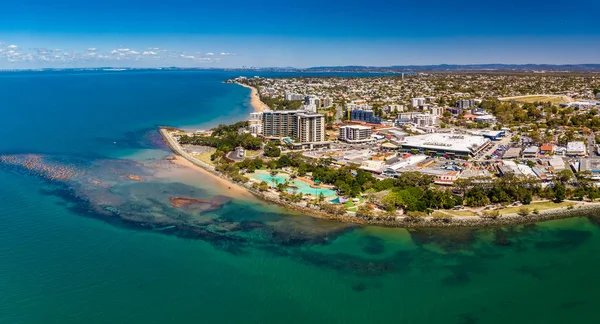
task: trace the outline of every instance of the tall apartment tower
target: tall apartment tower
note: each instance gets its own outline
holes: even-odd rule
[[[303,110],[297,110],[291,111],[282,110],[278,111],[264,111],[262,115],[262,127],[263,135],[268,138],[280,138],[291,137],[296,138],[300,143],[325,142],[325,120],[324,115],[318,114]]]

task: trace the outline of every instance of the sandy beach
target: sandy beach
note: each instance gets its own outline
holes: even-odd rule
[[[270,108],[264,103],[260,100],[260,97],[256,88],[244,84],[238,83],[237,82],[238,85],[251,89],[251,104],[256,112],[260,112],[266,110],[270,110]]]
[[[228,190],[228,195],[235,197],[254,197],[247,189],[213,173],[205,168],[211,169],[215,169],[213,166],[209,166],[202,162],[194,158],[182,149],[182,148],[168,133],[166,129],[162,128],[159,131],[169,146],[175,154],[172,160],[173,163],[202,173],[206,175],[217,184]],[[206,165],[205,167],[199,165]],[[195,161],[195,163],[191,161]]]
[[[175,155],[173,160],[171,160],[174,164],[194,170],[203,174],[210,178],[210,181],[213,181],[226,190],[228,190],[226,195],[236,198],[246,197],[247,198],[254,198],[254,196],[245,188],[229,181],[210,172],[194,164],[181,156]]]

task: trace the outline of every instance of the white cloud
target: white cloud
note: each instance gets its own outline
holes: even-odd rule
[[[198,52],[188,53],[175,50],[161,49],[158,47],[150,47],[145,50],[137,50],[129,47],[123,46],[114,49],[102,50],[95,47],[79,48],[81,49],[71,48],[64,50],[57,48],[52,49],[31,47],[31,48],[24,49],[15,44],[11,45],[0,43],[0,67],[2,62],[14,64],[33,64],[30,66],[35,67],[36,62],[45,66],[92,66],[99,65],[103,66],[110,65],[110,61],[125,65],[137,61],[155,64],[158,62],[176,65],[185,61],[201,64],[221,62],[221,57],[232,55],[236,55],[233,53],[221,52]]]

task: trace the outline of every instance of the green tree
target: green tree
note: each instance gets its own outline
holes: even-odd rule
[[[564,185],[560,182],[556,182],[554,186],[554,202],[558,203],[563,202],[566,196],[566,189]]]
[[[281,151],[279,147],[273,143],[271,142],[270,142],[264,146],[264,155],[268,157],[278,157],[281,155]]]

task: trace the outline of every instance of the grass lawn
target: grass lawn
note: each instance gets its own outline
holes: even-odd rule
[[[364,198],[360,197],[358,197],[360,201],[356,203],[355,203],[350,199],[344,203],[344,207],[349,211],[351,211],[356,212],[357,208],[357,206],[363,203],[364,202]]]
[[[554,104],[567,103],[570,101],[564,96],[558,95],[533,95],[529,96],[508,97],[499,99],[502,101],[508,101],[513,100],[519,102],[525,103],[542,102],[550,102]]]
[[[249,158],[252,158],[259,155],[262,151],[260,150],[246,150],[245,152],[245,156]]]
[[[213,161],[211,161],[211,156],[216,150],[215,148],[213,152],[213,150],[211,150],[207,152],[203,152],[192,156],[201,161],[207,163],[211,165],[214,165]]]
[[[467,210],[446,210],[446,212],[455,216],[478,216],[477,214],[471,211]]]
[[[566,207],[575,205],[573,202],[563,202],[559,203],[549,202],[536,202],[529,205],[523,205],[528,208],[531,213],[535,209],[540,211],[545,210]],[[501,214],[507,214],[518,213],[521,206],[516,207],[510,207],[503,209],[499,210]]]

